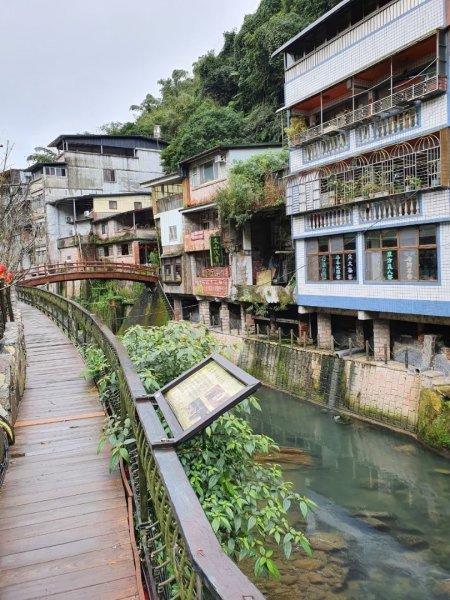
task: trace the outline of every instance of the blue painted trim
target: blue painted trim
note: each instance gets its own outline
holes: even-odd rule
[[[405,300],[401,299],[373,298],[363,297],[351,298],[347,296],[338,296],[306,295],[298,294],[296,303],[300,306],[307,306],[321,308],[337,308],[353,310],[359,310],[390,313],[396,313],[417,315],[450,317],[450,301]]]
[[[383,144],[383,146],[387,145],[391,142],[392,138],[403,133],[413,132],[415,138],[419,132],[416,131],[422,127],[422,103],[417,109],[417,124],[399,131],[387,135],[380,138],[374,135],[376,124],[371,122],[369,125],[371,129],[371,139],[362,141],[360,137],[360,129],[364,126],[362,125],[356,126],[355,147],[360,148],[367,145],[372,144],[375,142],[379,142]],[[405,114],[411,107],[397,114]],[[386,117],[380,121],[387,120],[392,117]]]
[[[434,127],[419,131],[414,129],[410,135],[410,130],[407,130],[407,135],[403,138],[394,140],[393,138],[401,134],[395,134],[389,139],[385,138],[376,141],[379,143],[365,149],[365,152],[373,152],[395,143],[400,143],[407,142],[418,137],[419,134],[422,137],[440,131],[449,125],[450,120],[448,117],[445,122]],[[332,160],[325,160],[314,163],[312,161],[308,164],[307,168],[303,167],[295,171],[292,171],[290,162],[289,166],[289,176],[300,174],[304,171],[307,172],[321,168],[325,166],[331,165],[336,163],[337,156]],[[361,155],[361,147],[356,147],[349,150],[348,154],[343,154],[339,157],[339,161],[348,159],[357,156]],[[293,152],[300,149],[298,148],[291,148],[289,151],[289,156]],[[446,94],[449,99],[449,112],[450,110],[450,91]]]
[[[335,156],[341,153],[341,152],[345,152],[350,150],[350,131],[345,129],[346,143],[344,146],[337,148],[334,151],[322,154],[323,157]],[[301,147],[302,153],[302,160],[303,164],[308,164],[312,163],[321,157],[311,159],[307,159],[305,155],[306,155],[306,149],[309,145],[313,145],[321,142],[321,137],[320,139],[305,145]]]
[[[400,15],[379,28],[364,36],[363,36],[355,42],[347,46],[342,50],[325,59],[321,62],[315,65],[306,71],[295,77],[288,82],[284,84],[285,93],[286,95],[286,87],[294,81],[319,67],[334,58],[347,51],[354,46],[358,45],[364,40],[377,34],[384,29],[393,25],[397,21],[409,14],[421,8],[434,0],[424,0],[423,2]],[[342,78],[343,79],[350,77],[354,72]],[[319,90],[310,95],[313,95],[320,92]],[[304,101],[305,97],[297,102]],[[331,86],[338,82],[333,82]]]
[[[450,222],[450,217],[437,217],[426,219],[413,220],[416,216],[404,217],[404,219],[411,219],[409,220],[398,223],[389,221],[379,225],[369,226],[365,225],[356,226],[351,229],[342,229],[339,233],[349,233],[364,232],[368,230],[376,230],[390,228],[399,228],[414,225],[419,225],[433,223],[437,225],[441,223]],[[311,233],[298,235],[293,237],[293,240],[298,240],[307,239],[315,237],[322,237],[322,235],[316,230]]]

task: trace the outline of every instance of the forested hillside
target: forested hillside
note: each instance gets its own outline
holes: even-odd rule
[[[109,123],[102,128],[108,133],[153,135],[154,124],[161,125],[163,138],[171,143],[162,153],[166,172],[175,171],[180,160],[217,144],[280,141],[282,128],[280,118],[274,111],[282,105],[283,75],[282,56],[271,59],[273,51],[322,14],[337,4],[341,0],[262,0],[255,14],[246,16],[240,31],[224,32],[224,44],[220,53],[208,52],[193,65],[193,75],[181,70],[174,70],[171,77],[159,81],[160,97],[156,98],[148,93],[141,104],[130,107],[136,117],[128,123]]]

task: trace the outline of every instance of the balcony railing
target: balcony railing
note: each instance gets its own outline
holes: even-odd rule
[[[381,118],[391,116],[417,100],[428,98],[445,92],[447,88],[447,77],[437,76],[426,80],[417,82],[407,87],[398,86],[393,94],[352,111],[347,112],[321,124],[308,129],[288,138],[289,148],[297,147],[324,136],[342,133],[346,129],[351,128],[377,117]]]
[[[421,190],[433,189],[441,185],[440,141],[436,136],[427,136],[417,140],[415,144],[404,143],[394,146],[389,152],[382,150],[371,155],[355,157],[351,162],[342,162],[305,175],[293,177],[287,183],[287,213],[291,215],[321,209],[326,209],[341,205],[409,193],[416,193]]]
[[[308,71],[351,46],[356,44],[369,35],[400,18],[421,3],[425,4],[425,0],[398,0],[390,3],[386,6],[374,13],[368,16],[362,21],[352,26],[347,30],[340,33],[334,38],[326,42],[321,46],[315,49],[307,55],[302,57],[285,71],[285,81],[288,83],[297,77]]]

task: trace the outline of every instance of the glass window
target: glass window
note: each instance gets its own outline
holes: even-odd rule
[[[175,257],[171,258],[164,258],[162,261],[162,273],[164,281],[173,282],[181,282],[182,278],[182,268],[181,257]]]
[[[142,209],[142,202],[134,202],[134,208],[135,210],[139,210]]]
[[[366,234],[366,254],[365,258],[366,278],[370,281],[399,281],[406,282],[429,281],[437,281],[437,248],[436,225],[427,225],[426,226],[402,228],[397,230],[391,229],[378,232],[370,232]]]
[[[117,209],[117,201],[109,201],[109,209],[113,209],[113,210]]]
[[[307,260],[307,281],[357,281],[356,242],[355,236],[350,234],[345,236],[337,236],[323,237],[312,240],[308,240],[306,244]]]

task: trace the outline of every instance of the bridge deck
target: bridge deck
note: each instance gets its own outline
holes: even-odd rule
[[[138,599],[138,591],[128,527],[126,500],[118,473],[109,476],[107,451],[97,456],[96,449],[103,418],[96,390],[81,377],[83,364],[78,352],[50,320],[36,309],[22,305],[28,354],[27,384],[16,427],[16,444],[10,448],[11,461],[4,484],[0,491],[0,600],[48,599],[57,600],[111,600]]]

